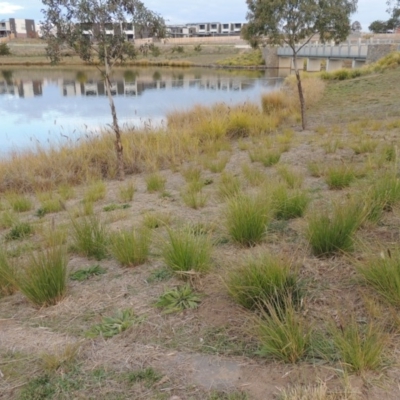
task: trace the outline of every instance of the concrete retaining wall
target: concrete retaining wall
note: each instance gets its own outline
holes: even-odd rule
[[[375,62],[389,53],[398,49],[398,45],[396,44],[372,44],[368,46],[368,51],[366,60],[366,64]]]

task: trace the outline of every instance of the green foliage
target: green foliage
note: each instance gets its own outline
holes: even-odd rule
[[[90,330],[87,332],[86,336],[90,338],[101,336],[107,339],[121,333],[131,327],[135,322],[139,321],[138,317],[134,313],[132,309],[127,309],[123,310],[118,310],[113,317],[103,317],[102,322],[96,325],[92,326]]]
[[[150,193],[153,192],[161,192],[165,190],[165,186],[166,180],[161,174],[157,173],[149,174],[146,178],[147,189]]]
[[[241,190],[241,186],[239,178],[231,173],[223,172],[221,175],[218,185],[218,189],[219,195],[221,198],[225,200],[238,195]]]
[[[204,166],[210,170],[210,172],[214,173],[218,173],[222,172],[225,168],[229,160],[229,156],[221,156],[223,157],[208,159],[204,162]]]
[[[80,281],[84,281],[90,278],[90,277],[104,274],[108,271],[107,270],[99,265],[92,265],[87,268],[81,269],[79,269],[70,274],[70,278],[71,280]]]
[[[153,44],[155,43],[151,43],[149,46],[149,50],[151,54],[153,57],[157,57],[160,56],[161,52],[160,48],[157,46]]]
[[[16,217],[14,213],[12,211],[6,210],[7,211],[3,211],[0,216],[0,229],[3,229],[10,228],[14,225],[16,221]]]
[[[269,167],[274,165],[278,163],[280,159],[281,155],[281,151],[274,149],[270,149],[262,148],[259,147],[249,152],[250,160],[253,162],[261,162],[265,167]]]
[[[301,294],[298,277],[296,273],[292,271],[290,262],[284,261],[266,253],[256,257],[250,257],[240,266],[229,271],[226,283],[229,293],[233,298],[237,302],[244,307],[253,310],[268,304],[275,306],[280,310],[284,308],[289,298],[294,306],[300,302]],[[265,312],[268,312],[268,306]]]
[[[49,375],[47,373],[46,375],[40,376],[29,381],[27,385],[23,389],[20,394],[19,399],[22,400],[45,400],[49,399],[49,400],[53,399],[55,394],[56,394],[57,388],[52,381]]]
[[[144,263],[147,261],[149,253],[149,249],[151,238],[150,231],[147,229],[142,229],[139,231],[132,229],[133,230],[117,232],[111,235],[111,250],[112,254],[118,261],[122,265],[128,267],[136,266]]]
[[[37,254],[31,254],[29,262],[26,268],[16,275],[16,283],[21,292],[33,303],[39,307],[55,305],[64,297],[66,292],[68,275],[67,266],[68,259],[65,251],[62,246],[53,246]]]
[[[158,282],[170,279],[172,277],[172,273],[170,269],[165,268],[162,268],[152,271],[149,277],[146,281],[149,283],[156,282]]]
[[[168,241],[165,242],[163,250],[163,257],[166,264],[171,270],[179,274],[183,277],[190,276],[191,271],[192,272],[206,273],[210,268],[210,259],[212,247],[209,237],[205,235],[197,235],[189,228],[183,228],[176,231],[168,230]]]
[[[172,313],[182,311],[188,309],[194,309],[198,307],[201,301],[200,297],[194,293],[189,284],[185,284],[187,285],[180,286],[176,288],[167,290],[161,295],[156,304],[157,307],[164,308],[164,314]]]
[[[261,356],[274,359],[288,363],[296,363],[305,357],[311,348],[311,330],[301,315],[298,315],[288,300],[288,302],[282,310],[271,304],[266,304],[267,311],[261,309],[261,316],[256,323],[257,335],[261,346],[259,352]]]
[[[365,283],[374,288],[380,296],[384,298],[388,302],[396,306],[400,306],[400,255],[399,251],[391,252],[388,250],[387,254],[382,253],[380,256],[369,255],[368,259],[363,263],[360,262],[355,265],[357,269],[364,279]]]
[[[93,182],[86,190],[84,196],[84,202],[89,203],[93,203],[98,201],[104,199],[104,198],[106,194],[106,186],[104,182],[99,180],[100,181]]]
[[[200,185],[195,182],[190,183],[192,184],[187,185],[184,189],[181,194],[183,200],[186,205],[194,209],[198,209],[204,207],[206,204],[208,198],[209,197],[197,188],[204,185],[201,181]]]
[[[196,45],[194,47],[194,51],[196,52],[200,52],[202,51],[202,47],[201,44]]]
[[[62,184],[57,188],[58,193],[62,200],[66,201],[75,197],[75,192],[74,188],[66,184]]]
[[[41,206],[36,212],[36,216],[41,217],[49,213],[56,213],[62,210],[63,206],[59,198],[50,198],[43,201],[42,202]]]
[[[125,202],[131,202],[133,199],[135,191],[135,186],[133,181],[130,181],[120,186],[119,189],[119,195],[120,201]]]
[[[34,207],[33,206],[32,200],[28,197],[23,195],[21,195],[14,193],[12,193],[7,195],[7,199],[14,212],[25,212],[30,210]]]
[[[0,56],[6,56],[11,55],[11,53],[10,49],[7,44],[8,43],[0,43]]]
[[[228,200],[225,215],[227,229],[232,239],[236,242],[244,246],[250,247],[255,245],[262,241],[265,235],[267,227],[271,214],[270,206],[268,200],[262,196],[252,196],[243,194],[239,194]]]
[[[327,357],[341,362],[345,367],[351,371],[359,373],[369,370],[376,370],[383,364],[383,354],[387,341],[387,337],[381,328],[371,323],[367,324],[359,324],[353,319],[347,323],[343,324],[340,327],[332,326],[330,330],[331,338],[331,345],[325,346],[328,351]]]
[[[143,221],[143,225],[149,229],[157,229],[157,228],[169,225],[170,221],[170,216],[169,214],[165,214],[152,212],[148,212],[144,214]]]
[[[6,256],[4,250],[0,247],[0,298],[9,295],[13,294],[16,290],[15,273],[15,269],[13,265],[11,265]]]
[[[103,211],[107,212],[114,211],[120,209],[126,209],[130,207],[130,204],[124,204],[120,205],[112,203],[113,204],[108,205],[104,207],[103,206]]]
[[[34,230],[32,226],[28,223],[24,222],[17,222],[5,236],[6,241],[7,240],[12,240],[23,239],[32,234],[33,234]]]
[[[177,52],[175,53],[184,53],[185,50],[183,46],[177,45],[176,45],[172,47],[171,52],[173,53]]]
[[[281,178],[285,181],[289,188],[293,189],[297,189],[301,187],[304,181],[304,176],[298,172],[292,169],[285,165],[280,165],[282,166],[277,167],[277,171]]]
[[[236,56],[218,61],[217,62],[218,65],[231,66],[258,66],[266,64],[265,63],[261,52],[258,48],[253,50],[244,52]]]
[[[340,165],[338,166],[332,166],[326,169],[326,173],[325,180],[328,185],[330,189],[342,189],[348,186],[355,180],[356,176],[354,168],[344,165]]]
[[[308,239],[314,254],[318,256],[328,256],[341,251],[351,251],[353,248],[353,238],[354,234],[362,222],[365,216],[362,210],[356,202],[349,202],[346,204],[337,204],[330,216],[326,211],[315,212],[309,219],[308,229],[307,233]]]
[[[105,258],[107,254],[107,250],[108,236],[105,228],[98,218],[93,216],[77,219],[72,219],[74,245],[77,251],[88,257],[93,257],[98,260]]]
[[[272,207],[276,218],[286,220],[294,218],[302,217],[310,201],[309,195],[306,192],[298,190],[288,190],[285,185],[279,185],[273,190],[272,197]]]
[[[254,186],[258,186],[262,184],[267,180],[267,176],[264,172],[257,168],[257,166],[253,167],[248,165],[249,164],[243,164],[242,167],[242,172],[247,181],[248,181],[250,185]]]
[[[149,388],[162,378],[162,377],[163,376],[156,372],[153,368],[149,367],[147,368],[133,371],[129,372],[127,378],[130,383],[133,383],[140,382],[144,381],[147,387]]]

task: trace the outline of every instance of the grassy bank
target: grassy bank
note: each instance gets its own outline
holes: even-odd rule
[[[400,69],[347,81],[325,83],[309,76],[304,79],[310,129],[298,132],[299,119],[294,80],[289,79],[284,91],[266,95],[258,102],[231,107],[222,104],[171,113],[163,130],[124,132],[126,181],[116,181],[113,136],[108,132],[62,147],[15,154],[0,161],[0,346],[1,392],[7,399],[173,399],[225,400],[304,399],[398,399],[399,298],[398,246],[400,187],[397,171],[400,122],[398,116],[387,117],[387,101],[398,109],[397,83]],[[371,103],[368,119],[364,109]]]

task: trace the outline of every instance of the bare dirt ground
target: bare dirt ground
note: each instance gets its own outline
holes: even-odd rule
[[[254,314],[237,305],[228,295],[223,279],[228,269],[234,267],[244,256],[267,250],[274,254],[286,255],[294,261],[307,285],[303,314],[317,327],[333,321],[338,316],[356,315],[358,319],[372,318],[369,298],[376,300],[371,290],[359,285],[351,258],[344,256],[323,259],[312,256],[305,235],[307,217],[273,224],[262,244],[250,249],[241,248],[230,241],[225,228],[223,213],[225,205],[216,194],[220,174],[202,170],[202,177],[211,183],[204,189],[209,198],[205,207],[195,210],[182,203],[181,192],[185,182],[181,171],[197,162],[192,160],[177,171],[165,170],[160,173],[167,179],[164,193],[148,193],[144,174],[133,175],[136,191],[129,208],[104,212],[104,206],[120,203],[117,195],[121,182],[108,181],[106,198],[95,203],[95,211],[111,232],[140,225],[146,214],[152,213],[166,220],[172,229],[188,223],[206,227],[215,241],[211,272],[194,282],[195,289],[203,296],[199,309],[166,315],[153,305],[166,288],[172,288],[182,284],[178,278],[167,274],[161,252],[167,233],[164,227],[154,229],[150,260],[143,265],[133,268],[123,268],[110,257],[100,262],[70,253],[68,268],[72,271],[95,264],[105,267],[106,273],[81,282],[69,281],[67,296],[57,305],[39,309],[34,307],[19,293],[0,299],[0,399],[201,399],[259,400],[278,399],[282,390],[294,386],[326,384],[330,394],[320,399],[342,399],[395,400],[400,398],[399,330],[391,334],[382,368],[359,375],[349,373],[344,365],[320,359],[309,359],[292,366],[257,356],[259,344],[252,328]],[[309,112],[309,130],[301,132],[297,126],[285,126],[282,130],[295,129],[294,136],[287,151],[283,153],[277,167],[264,167],[260,162],[252,164],[269,179],[276,177],[278,165],[287,165],[305,177],[303,188],[313,196],[308,216],[324,202],[343,198],[364,187],[366,178],[361,178],[353,185],[340,191],[330,191],[322,176],[313,176],[308,168],[310,161],[325,167],[334,163],[349,163],[361,168],[377,168],[374,160],[385,143],[400,144],[398,70],[383,74],[329,85],[321,102]],[[76,188],[76,196],[66,203],[67,210],[38,219],[34,210],[20,214],[19,218],[34,224],[35,234],[28,239],[8,244],[9,255],[19,262],[29,250],[39,248],[49,226],[70,229],[70,213],[79,208],[86,188]],[[371,248],[399,245],[400,209],[395,208],[386,214],[379,225],[363,229],[357,234],[360,242]],[[129,307],[142,321],[113,338],[87,338],[86,332],[103,317]],[[240,177],[245,192],[255,190],[243,175],[242,164],[250,164],[248,149],[263,144],[249,138],[232,144],[226,170]],[[77,350],[72,363],[62,363],[54,370],[48,370],[48,359],[53,354],[59,359],[71,349]],[[352,147],[358,140],[376,139],[376,149],[368,153],[356,154]],[[135,373],[149,368],[158,375],[139,378]],[[375,306],[377,320],[389,311],[382,306]],[[359,245],[353,256],[362,258],[364,247]],[[32,195],[36,210],[41,205]],[[5,229],[1,233],[4,239],[9,230]]]

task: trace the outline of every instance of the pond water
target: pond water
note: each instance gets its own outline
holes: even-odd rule
[[[81,135],[94,134],[101,128],[111,123],[111,115],[103,81],[100,72],[92,69],[71,69],[30,67],[0,70],[0,152],[4,154],[11,151],[35,147],[36,143],[45,146],[49,143],[55,144],[70,140],[77,140]],[[276,71],[255,71],[196,68],[133,68],[115,70],[112,77],[113,94],[120,125],[136,126],[164,124],[167,113],[176,110],[188,109],[196,104],[210,105],[217,102],[234,103],[249,101],[259,102],[261,94],[276,89],[281,83],[281,79],[274,75]]]

